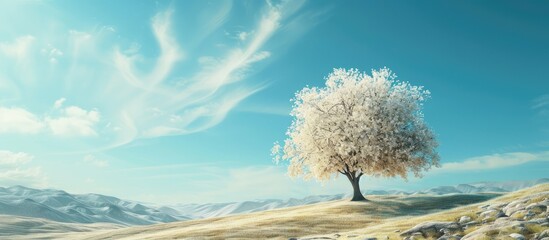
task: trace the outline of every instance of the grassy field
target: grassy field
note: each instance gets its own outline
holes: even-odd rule
[[[369,202],[351,202],[347,200],[341,200],[296,207],[223,217],[138,227],[128,228],[83,236],[84,239],[175,239],[180,238],[203,239],[260,239],[264,238],[287,239],[291,237],[353,231],[386,223],[391,220],[408,218],[416,216],[421,216],[462,206],[485,201],[500,196],[496,193],[491,194],[475,194],[439,196],[368,196]]]
[[[500,203],[512,201],[521,197],[543,192],[545,192],[543,198],[549,198],[549,184],[543,184],[534,187],[507,194],[489,201],[455,208],[448,210],[422,216],[412,217],[404,217],[391,219],[387,219],[379,224],[367,226],[349,231],[343,231],[339,233],[342,237],[337,239],[354,239],[356,238],[346,236],[361,236],[376,237],[379,239],[403,239],[399,235],[401,232],[423,222],[434,221],[455,221],[465,215],[470,216],[474,218],[475,213],[479,211],[479,206],[487,204]],[[475,228],[471,228],[469,231],[475,230]]]
[[[0,239],[8,239],[12,240],[17,239],[50,239],[59,238],[69,234],[73,236],[77,232],[88,232],[105,231],[123,227],[124,226],[108,223],[95,223],[91,224],[71,223],[67,223],[57,222],[39,218],[22,217],[10,215],[0,215]]]

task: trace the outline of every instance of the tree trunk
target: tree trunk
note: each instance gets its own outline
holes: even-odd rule
[[[359,184],[360,176],[356,177],[352,177],[354,178],[349,177],[349,181],[350,180],[354,190],[353,197],[351,200],[352,201],[366,201],[367,199],[362,195]]]

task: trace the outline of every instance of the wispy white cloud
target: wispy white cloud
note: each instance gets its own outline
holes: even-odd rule
[[[543,122],[549,122],[549,94],[545,94],[533,100],[532,105],[532,109],[534,109]]]
[[[537,161],[549,161],[549,151],[542,152],[533,153],[525,152],[517,152],[498,154],[489,155],[470,158],[460,162],[454,162],[446,163],[442,164],[441,168],[435,169],[435,172],[441,171],[446,172],[458,171],[481,170],[487,170],[494,169],[511,167]]]
[[[61,108],[63,104],[66,100],[65,98],[61,98],[57,100],[54,103],[54,108],[57,109]]]
[[[172,9],[160,12],[151,18],[152,35],[157,42],[157,46],[135,40],[127,41],[114,26],[95,27],[91,30],[68,30],[46,40],[41,37],[24,36],[2,44],[0,56],[24,56],[29,59],[47,58],[56,65],[36,61],[11,71],[7,78],[0,70],[0,86],[10,86],[10,92],[22,92],[17,96],[31,96],[17,99],[25,105],[38,102],[39,96],[31,89],[52,89],[48,96],[58,94],[54,107],[38,105],[44,110],[34,113],[19,107],[21,119],[34,120],[34,128],[26,128],[12,128],[8,131],[39,133],[50,133],[56,136],[71,137],[80,136],[95,137],[93,141],[103,145],[95,147],[103,149],[127,144],[137,139],[186,134],[202,131],[218,124],[243,101],[267,86],[261,79],[251,79],[250,75],[265,65],[260,65],[276,53],[276,49],[268,47],[269,41],[302,6],[302,1],[284,1],[276,4],[268,2],[250,26],[241,28],[237,43],[227,35],[222,49],[213,46],[220,41],[201,41],[213,35],[213,30],[232,27],[226,19],[231,15],[232,3],[215,6],[202,19],[204,27],[196,30],[198,41],[179,41],[178,37],[184,35],[176,32],[184,29],[175,29],[172,23],[176,12]],[[65,106],[65,98],[77,102],[78,106]],[[213,51],[195,52],[195,46],[208,49]],[[93,110],[79,106],[94,106]],[[0,132],[9,128],[0,126]],[[35,105],[31,109],[40,109]]]
[[[15,133],[32,134],[40,132],[43,129],[44,125],[38,117],[25,109],[21,108],[11,107],[13,108],[0,107],[0,133]]]
[[[29,154],[22,152],[13,152],[4,150],[0,150],[0,165],[17,165],[25,163],[31,161],[33,158],[33,156]]]
[[[0,184],[7,186],[19,185],[35,187],[44,187],[46,184],[46,179],[40,167],[34,167],[30,168],[16,168],[5,170],[0,170]]]
[[[238,35],[237,34],[239,40],[241,41],[245,41],[247,38],[249,34],[250,33],[246,32],[242,31],[243,32],[239,32]]]
[[[51,131],[54,135],[61,136],[97,136],[97,133],[94,129],[95,125],[99,122],[100,118],[100,113],[96,110],[90,110],[88,111],[76,106],[69,106],[61,110],[61,116],[57,117],[46,117],[45,121],[48,125]]]
[[[85,156],[83,160],[84,162],[92,165],[93,166],[100,168],[104,168],[109,166],[109,162],[105,160],[99,159],[94,155],[90,154],[89,154]]]
[[[26,35],[26,36],[19,37],[12,42],[1,42],[0,45],[0,53],[2,53],[7,56],[12,58],[19,62],[23,60],[29,56],[31,47],[35,40],[35,37],[30,35]]]
[[[536,109],[549,108],[549,94],[546,94],[534,99],[532,106],[532,108]]]
[[[112,33],[116,32],[116,28],[113,26],[102,26],[100,31],[103,31],[114,32]]]
[[[157,15],[153,19],[154,34],[160,46],[161,51],[152,70],[148,74],[137,70],[142,58],[138,53],[130,54],[117,50],[114,55],[114,63],[122,77],[135,91],[131,99],[124,99],[125,104],[123,115],[119,123],[125,136],[122,141],[130,141],[136,138],[147,138],[171,135],[186,134],[204,130],[220,123],[232,109],[249,96],[262,89],[265,85],[260,84],[255,86],[248,83],[242,83],[246,78],[251,66],[270,57],[272,53],[261,49],[280,26],[284,15],[281,11],[282,5],[271,5],[266,8],[255,29],[248,30],[242,40],[246,43],[242,48],[240,44],[226,50],[226,55],[214,56],[199,56],[198,60],[201,65],[200,69],[190,76],[179,80],[173,86],[170,82],[170,76],[174,75],[173,67],[180,61],[183,55],[181,50],[174,38],[170,28],[172,11],[168,11]]]
[[[85,110],[76,106],[71,106],[64,108],[60,108],[66,99],[62,98],[55,102],[54,109],[57,109],[61,112],[56,116],[48,115],[43,118],[38,116],[23,108],[11,107],[13,108],[0,107],[0,133],[10,133],[33,134],[37,134],[43,132],[47,127],[53,135],[60,136],[95,136],[98,134],[94,129],[95,125],[100,121],[100,113],[96,110]]]
[[[47,47],[43,48],[42,47],[41,53],[46,57],[47,57],[50,63],[55,64],[57,63],[59,58],[63,56],[64,53],[60,50],[54,47],[50,44],[48,44]]]
[[[5,150],[0,150],[0,185],[8,186],[15,185],[21,185],[30,186],[41,187],[45,186],[47,179],[43,173],[40,167],[26,167],[25,164],[33,160],[34,156],[27,153],[21,152],[13,152]]]

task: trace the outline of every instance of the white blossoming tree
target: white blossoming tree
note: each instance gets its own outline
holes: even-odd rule
[[[437,143],[434,135],[423,120],[422,105],[431,93],[420,86],[413,86],[406,82],[397,81],[395,76],[388,68],[373,71],[371,76],[354,69],[335,69],[326,79],[326,87],[306,87],[296,93],[291,114],[293,121],[286,134],[287,138],[282,146],[275,142],[272,152],[275,162],[283,160],[289,161],[289,176],[302,176],[308,179],[328,180],[340,174],[345,175],[353,186],[354,194],[352,201],[366,200],[360,190],[359,181],[364,174],[379,177],[394,177],[399,176],[406,179],[409,172],[420,178],[422,171],[438,165],[439,156],[436,151]]]

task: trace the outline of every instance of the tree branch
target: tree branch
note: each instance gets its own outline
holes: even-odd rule
[[[348,180],[352,182],[353,182],[353,178],[352,178],[350,173],[346,173],[345,176],[347,176]]]
[[[345,163],[346,172],[350,173],[351,172],[349,166]],[[340,156],[340,158],[341,158],[341,157]]]
[[[327,112],[329,112],[335,107],[342,104],[339,103],[337,104],[335,104],[328,109]],[[343,106],[344,108],[344,103]]]

